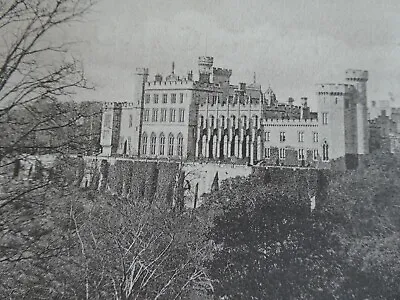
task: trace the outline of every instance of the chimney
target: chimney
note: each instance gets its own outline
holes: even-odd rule
[[[158,82],[162,82],[163,78],[161,74],[160,75],[159,73],[155,75],[155,81]]]
[[[289,105],[293,106],[294,102],[294,99],[291,97],[289,97],[288,102]]]
[[[189,71],[187,76],[188,80],[188,81],[192,81],[193,79],[193,71],[191,71],[193,70]]]
[[[306,108],[308,104],[307,102],[308,98],[306,97],[302,97],[301,100],[301,106],[304,108]]]

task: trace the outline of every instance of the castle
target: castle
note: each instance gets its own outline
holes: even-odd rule
[[[156,74],[154,80],[150,80],[148,68],[137,68],[134,83],[135,92],[132,100],[125,102],[108,102],[104,104],[102,122],[101,143],[103,156],[118,156],[162,160],[175,160],[187,162],[210,162],[274,166],[290,166],[320,168],[357,168],[359,156],[369,152],[369,134],[366,86],[369,72],[360,70],[347,70],[345,74],[346,84],[318,84],[316,89],[318,112],[312,112],[305,97],[301,98],[301,106],[296,106],[292,97],[285,103],[278,102],[271,88],[263,91],[261,85],[256,82],[234,85],[229,82],[233,70],[214,67],[214,57],[203,56],[198,59],[198,80],[194,79],[193,72],[189,72],[186,77],[177,77],[173,63],[171,74],[164,78],[161,74]]]

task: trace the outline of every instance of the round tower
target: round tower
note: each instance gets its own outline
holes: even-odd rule
[[[213,62],[213,57],[206,56],[202,56],[198,58],[199,74],[199,81],[202,83],[209,83],[210,81],[210,76],[212,72]]]
[[[367,98],[366,83],[368,80],[368,71],[362,70],[348,69],[345,74],[345,78],[347,82],[351,84],[355,87],[359,94],[358,100],[359,100],[361,104],[367,105]]]

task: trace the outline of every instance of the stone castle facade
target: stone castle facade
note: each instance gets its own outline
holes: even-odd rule
[[[159,73],[150,81],[148,68],[137,69],[135,80],[135,93],[132,100],[125,102],[108,102],[104,104],[103,111],[101,142],[103,156],[118,156],[162,160],[174,160],[199,162],[208,161],[239,164],[293,166],[324,168],[336,166],[343,168],[353,168],[357,166],[358,157],[369,152],[369,134],[366,86],[369,72],[360,70],[347,70],[345,74],[346,84],[321,84],[317,86],[318,112],[311,112],[306,97],[301,98],[301,105],[297,107],[291,97],[286,104],[279,102],[270,87],[265,92],[255,79],[251,84],[241,83],[234,85],[229,81],[233,70],[213,67],[213,57],[199,57],[198,63],[199,71],[197,81],[191,71],[184,78],[177,76],[173,65],[171,74],[164,78]]]

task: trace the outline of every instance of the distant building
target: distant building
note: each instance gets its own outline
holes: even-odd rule
[[[199,69],[198,80],[194,80],[192,71],[185,77],[176,76],[173,64],[171,73],[165,78],[159,74],[155,75],[154,80],[150,80],[148,69],[138,69],[135,81],[135,94],[132,100],[125,102],[108,102],[104,104],[101,139],[102,154],[106,156],[120,155],[150,159],[172,159],[186,161],[213,161],[254,164],[302,166],[330,168],[334,162],[341,168],[352,168],[357,166],[358,156],[369,152],[369,133],[366,94],[367,71],[349,70],[345,73],[348,84],[320,84],[317,91],[319,112],[311,112],[305,97],[301,98],[301,106],[296,106],[292,97],[285,103],[280,103],[270,87],[264,92],[256,80],[249,84],[241,83],[234,85],[229,82],[233,70],[213,67],[213,57],[199,57],[198,63]]]

